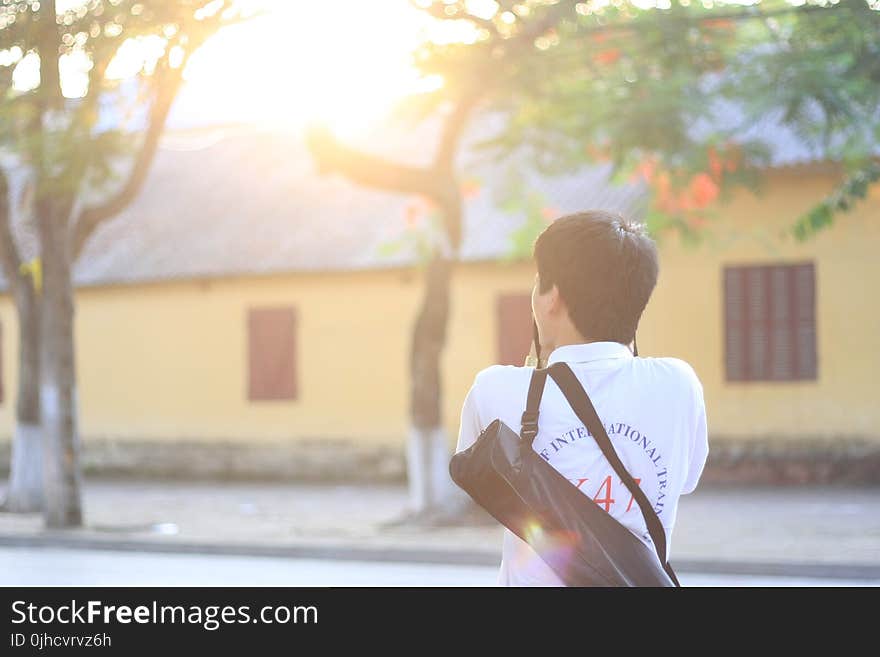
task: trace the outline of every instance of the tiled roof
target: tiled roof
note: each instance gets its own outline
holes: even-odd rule
[[[398,240],[405,232],[413,198],[358,186],[337,175],[319,176],[300,136],[245,127],[217,126],[168,131],[163,140],[144,186],[135,201],[117,217],[98,228],[74,268],[74,281],[78,286],[202,277],[304,271],[369,269],[413,264],[419,257],[411,246],[388,253],[381,245]],[[561,177],[539,176],[521,161],[487,162],[470,145],[504,126],[497,117],[483,116],[473,123],[465,136],[459,168],[479,182],[480,192],[465,201],[463,240],[459,256],[464,261],[496,259],[510,252],[511,234],[525,222],[523,213],[503,211],[496,199],[508,183],[509,171],[517,171],[525,188],[541,193],[549,212],[558,215],[590,208],[612,209],[638,219],[647,190],[642,183],[612,184],[609,179],[610,165],[588,167]],[[432,158],[438,124],[429,120],[411,128],[398,123],[381,134],[372,134],[353,144],[374,153],[412,164],[425,164]],[[821,160],[822,153],[768,115],[751,122],[743,138],[762,140],[772,148],[771,166],[789,166]],[[719,103],[717,114],[694,126],[694,131],[726,129],[743,122],[743,114]],[[29,258],[36,252],[34,237],[19,220],[16,226],[22,252]],[[0,289],[6,287],[0,275]]]
[[[319,176],[300,136],[265,132],[254,129],[218,129],[166,134],[141,193],[123,213],[97,228],[75,266],[74,281],[79,286],[201,277],[304,271],[368,269],[413,264],[418,258],[415,248],[404,247],[387,255],[381,245],[399,240],[406,229],[411,197],[363,188],[338,175]],[[504,167],[474,165],[467,169],[479,183],[479,192],[466,200],[461,260],[496,259],[510,252],[510,233],[522,225],[526,217],[501,211],[494,198],[501,187]],[[526,185],[540,192],[554,213],[563,213],[594,207],[613,209],[632,215],[645,191],[641,184],[611,185],[608,180],[610,166],[600,166],[559,178],[543,179],[529,173]],[[423,158],[418,148],[400,156],[411,161]],[[34,254],[32,240],[28,240],[25,256]],[[30,233],[19,223],[17,233],[22,237]]]

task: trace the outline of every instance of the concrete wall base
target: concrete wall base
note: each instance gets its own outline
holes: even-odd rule
[[[810,485],[847,484],[852,485],[880,485],[880,444],[862,439],[839,438],[835,440],[819,439],[794,442],[769,439],[759,440],[716,440],[710,443],[710,454],[701,484]]]
[[[351,482],[374,483],[405,483],[406,471],[405,450],[391,447],[363,446],[355,442],[313,440],[287,444],[245,444],[230,442],[144,440],[95,438],[83,440],[81,456],[85,475],[207,480],[255,480],[327,483]],[[791,442],[724,439],[713,441],[701,485],[822,485],[829,484],[880,485],[880,443],[857,440]],[[8,476],[10,457],[9,441],[0,441],[0,474]]]

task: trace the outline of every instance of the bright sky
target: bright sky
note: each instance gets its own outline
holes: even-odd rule
[[[429,37],[436,41],[466,41],[475,39],[476,31],[470,23],[433,20],[404,0],[238,0],[245,8],[265,8],[267,15],[220,31],[192,57],[185,74],[186,82],[168,122],[174,127],[223,122],[249,122],[271,127],[297,129],[307,122],[321,121],[343,136],[364,132],[403,96],[440,86],[442,79],[420,79],[409,57],[418,44]],[[107,75],[121,79],[135,74],[163,49],[161,37],[125,42]],[[61,57],[62,89],[68,98],[84,95],[90,62],[82,51]],[[14,50],[0,50],[0,65],[15,65],[14,84],[19,89],[34,88],[39,82],[39,63],[36,55]],[[495,0],[468,0],[470,11],[487,19],[500,9]],[[59,12],[82,5],[88,0],[56,0]],[[669,0],[631,0],[639,6],[669,6]],[[613,0],[591,0],[594,7],[610,4]],[[756,0],[726,0],[748,5]]]
[[[388,111],[395,100],[439,81],[421,80],[410,62],[410,55],[423,37],[430,19],[403,0],[369,2],[362,0],[319,1],[299,0],[269,0],[271,14],[242,25],[227,28],[220,32],[193,57],[186,74],[188,85],[185,100],[187,105],[251,121],[296,126],[310,120],[321,120],[340,132],[359,130]]]
[[[295,129],[310,121],[321,121],[342,134],[361,132],[390,109],[400,97],[442,85],[441,79],[422,79],[411,64],[410,53],[429,35],[435,40],[471,40],[476,32],[468,24],[434,21],[404,0],[333,0],[238,0],[249,7],[264,7],[267,15],[221,30],[192,57],[185,74],[186,84],[173,111],[171,121],[187,125],[209,122],[242,121]],[[107,75],[123,78],[136,73],[157,47],[161,50],[161,39],[126,41]],[[82,53],[61,58],[62,90],[69,97],[81,96],[87,87],[88,58]],[[39,84],[39,64],[35,55],[0,50],[0,65],[4,58],[19,60],[13,77],[16,88],[25,89]],[[492,0],[472,0],[474,5],[493,14],[498,5]],[[59,11],[82,4],[85,0],[58,0]]]

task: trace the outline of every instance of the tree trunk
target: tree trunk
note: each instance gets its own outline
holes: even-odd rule
[[[425,294],[415,325],[411,353],[411,402],[410,415],[412,422],[407,443],[407,465],[411,504],[415,512],[428,512],[446,509],[456,501],[455,487],[448,474],[449,450],[441,417],[442,402],[440,360],[445,343],[449,312],[450,281],[453,262],[449,259],[435,254],[427,264]]]
[[[418,514],[429,514],[439,511],[443,516],[452,517],[461,509],[466,508],[470,498],[454,485],[448,473],[449,449],[441,418],[442,399],[441,390],[440,359],[445,342],[449,316],[450,276],[460,241],[462,224],[462,201],[459,184],[454,172],[455,153],[459,137],[473,104],[479,97],[479,93],[471,93],[457,104],[447,116],[433,165],[429,167],[414,167],[367,154],[340,144],[327,130],[309,130],[308,144],[321,172],[339,171],[353,181],[373,188],[420,195],[433,201],[443,214],[444,241],[436,246],[426,270],[425,295],[414,326],[410,354],[410,427],[407,439],[407,470],[412,511]]]
[[[17,309],[19,328],[19,361],[15,432],[13,438],[9,485],[4,505],[5,511],[25,513],[43,511],[45,502],[43,479],[43,452],[42,429],[40,425],[40,320],[40,312],[38,300],[31,278],[21,278],[16,288],[15,301]]]
[[[0,263],[16,308],[19,331],[19,366],[16,412],[16,424],[13,436],[9,483],[2,506],[5,511],[24,513],[40,511],[44,506],[42,455],[42,442],[39,403],[39,306],[33,277],[22,273],[21,260],[12,229],[14,209],[19,203],[19,189],[11,189],[7,173],[0,169]]]
[[[55,528],[76,527],[82,525],[81,490],[81,477],[79,463],[79,441],[77,415],[77,399],[74,352],[74,314],[70,238],[67,221],[71,204],[62,200],[45,198],[45,191],[43,197],[37,204],[38,224],[42,258],[41,322],[42,333],[40,401],[42,416],[44,447],[44,474],[46,501],[45,518],[46,526]]]

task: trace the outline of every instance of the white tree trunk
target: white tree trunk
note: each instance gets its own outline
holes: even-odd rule
[[[3,506],[5,512],[30,513],[43,510],[45,499],[43,486],[42,433],[40,424],[39,395],[40,310],[33,269],[26,273],[22,268],[21,256],[12,230],[13,225],[24,225],[32,221],[32,208],[25,193],[31,182],[32,170],[16,157],[10,168],[2,170],[0,188],[6,187],[6,194],[0,194],[0,203],[4,204],[0,211],[0,260],[15,302],[18,328],[18,376],[15,404],[15,428],[12,441],[9,479]]]
[[[450,477],[448,469],[449,461],[451,457],[447,446],[446,435],[442,427],[424,430],[411,426],[407,442],[407,466],[411,511],[422,512],[430,510],[449,510],[460,502],[455,494],[458,489]]]
[[[81,486],[82,480],[79,461],[78,407],[74,329],[74,301],[68,227],[70,200],[46,195],[38,200],[37,213],[42,261],[40,369],[40,397],[43,438],[46,527],[69,528],[82,526]]]
[[[42,428],[38,425],[17,422],[12,447],[12,454],[10,468],[10,478],[5,503],[5,511],[22,513],[41,512],[44,507]]]
[[[50,381],[41,384],[41,405],[43,425],[43,448],[44,487],[46,496],[45,517],[47,527],[80,527],[82,523],[81,497],[82,479],[79,464],[80,447],[77,426],[77,392],[75,386],[69,390],[69,399],[59,394],[59,387]]]

